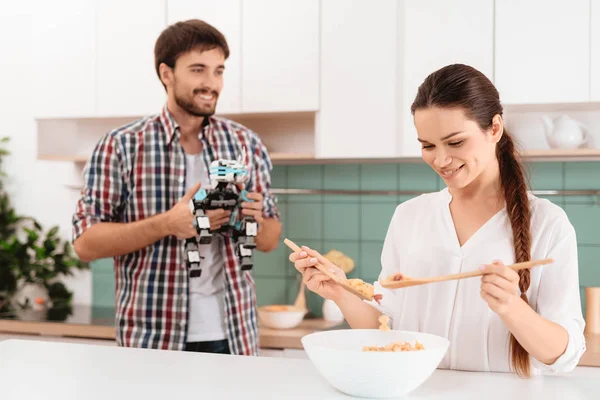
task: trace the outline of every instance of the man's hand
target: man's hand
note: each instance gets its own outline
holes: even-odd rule
[[[253,216],[255,220],[259,223],[259,226],[263,221],[263,197],[261,193],[253,192],[248,192],[247,197],[255,201],[251,202],[241,202],[242,211],[242,215]]]
[[[230,219],[231,215],[231,211],[222,209],[214,209],[210,210],[206,210],[206,214],[209,218],[210,224],[210,231],[216,231],[222,226],[228,223]]]
[[[197,230],[193,224],[195,218],[192,213],[190,207],[190,201],[201,187],[201,183],[197,183],[184,195],[172,209],[167,212],[167,221],[166,228],[169,235],[174,235],[181,239],[186,239],[198,235]],[[209,218],[210,224],[210,230],[214,231],[218,229],[229,221],[231,215],[231,211],[222,209],[214,209],[210,210],[206,210],[206,214]]]
[[[181,239],[186,239],[197,235],[197,231],[193,224],[194,218],[190,208],[190,201],[201,187],[201,183],[196,183],[167,213],[167,218],[165,226],[168,235],[174,235]]]

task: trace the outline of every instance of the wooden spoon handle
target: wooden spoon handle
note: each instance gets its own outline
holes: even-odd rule
[[[554,259],[543,259],[541,260],[535,260],[507,265],[507,267],[512,269],[516,271],[523,269],[528,269],[540,265],[552,263]],[[444,276],[438,278],[445,278],[439,280],[449,280],[466,278],[480,276],[484,275],[483,271],[476,270],[472,271],[463,273],[452,274]]]
[[[301,280],[299,291],[294,304],[297,307],[303,309],[307,309],[307,306],[305,294],[305,284],[303,280]]]
[[[431,283],[475,277],[484,275],[484,272],[477,270],[466,272],[421,279],[417,278],[397,281],[385,280],[380,282],[381,286],[390,289],[396,289],[405,287],[421,285]],[[549,264],[553,262],[553,259],[544,259],[540,260],[535,260],[508,265],[507,267],[516,271],[531,268],[540,265]]]

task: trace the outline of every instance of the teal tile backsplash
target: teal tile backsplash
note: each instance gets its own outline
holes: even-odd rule
[[[100,307],[114,307],[115,301],[115,282],[113,264],[112,259],[102,259],[91,263],[92,283],[92,305]]]
[[[356,203],[341,203],[337,204],[326,203],[323,205],[324,229],[323,237],[328,239],[341,240],[358,241],[360,238],[359,214],[361,209],[360,204]]]
[[[378,195],[288,195],[277,197],[284,228],[282,236],[316,249],[324,253],[334,248],[342,251],[355,259],[356,267],[349,277],[357,277],[370,281],[376,280],[380,270],[380,254],[389,222],[397,205],[414,196]],[[444,188],[443,182],[428,166],[419,163],[411,164],[394,164],[314,165],[275,166],[272,175],[272,188],[371,190],[395,191],[400,190],[432,191]],[[577,232],[581,286],[600,286],[600,199],[593,196],[547,196],[550,200],[564,208]],[[290,250],[281,242],[278,249],[270,253],[256,253],[254,274],[259,305],[279,303],[293,303],[297,295],[299,286],[298,274],[288,259]],[[580,162],[574,163],[550,162],[528,164],[531,188],[541,190],[580,189],[600,189],[600,162]],[[103,260],[93,263],[93,303],[100,305],[114,304],[114,278],[111,260]],[[322,299],[307,290],[307,302],[312,314],[321,316]]]

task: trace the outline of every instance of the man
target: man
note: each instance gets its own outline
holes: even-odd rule
[[[233,238],[213,234],[212,243],[200,246],[202,273],[200,277],[190,277],[184,259],[185,238],[198,236],[188,202],[201,187],[209,188],[209,164],[218,158],[235,160],[244,150],[250,176],[245,188],[252,202],[242,202],[243,215],[252,215],[260,225],[256,239],[257,250],[267,252],[277,248],[281,231],[278,211],[270,191],[270,173],[272,166],[267,150],[255,133],[235,122],[213,116],[223,84],[224,63],[229,54],[227,42],[220,32],[205,22],[190,20],[170,25],[160,35],[155,46],[155,68],[167,94],[167,103],[158,115],[144,118],[110,132],[99,141],[85,170],[85,184],[73,218],[73,237],[75,252],[85,261],[114,256],[116,283],[116,315],[117,343],[123,346],[254,355],[259,354],[254,283],[250,271],[241,270]],[[230,220],[230,212],[218,209],[207,211],[212,231]]]

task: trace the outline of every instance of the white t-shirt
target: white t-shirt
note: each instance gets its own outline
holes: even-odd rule
[[[202,273],[200,277],[190,279],[190,287],[188,333],[187,342],[222,340],[226,338],[225,316],[224,267],[224,261],[222,249],[223,243],[222,237],[217,234],[212,237],[211,243],[206,245],[199,245],[200,255],[204,257],[201,261]],[[202,154],[190,155],[186,154],[186,192],[196,183],[201,182],[201,188],[210,188],[209,175]]]
[[[508,343],[509,330],[497,314],[492,311],[480,296],[480,278],[470,278],[392,290],[385,289],[375,282],[375,292],[383,294],[382,306],[370,303],[391,317],[393,329],[425,332],[448,338],[451,346],[440,364],[440,368],[464,370],[510,372]],[[506,209],[501,210],[485,224],[461,247],[458,241],[449,207],[452,198],[447,188],[439,192],[419,196],[398,206],[389,226],[381,257],[382,269],[381,278],[400,272],[413,277],[427,277],[476,270],[481,264],[489,264],[497,258],[507,265],[515,262],[511,228]],[[553,365],[547,366],[532,358],[532,374],[539,374],[543,371],[565,371],[574,367],[585,350],[583,331],[585,324],[582,314],[579,289],[577,247],[575,231],[563,210],[546,199],[540,199],[530,195],[531,210],[532,259],[553,258],[555,263],[531,268],[531,284],[526,294],[533,309],[543,317],[561,325],[567,330],[569,338],[567,350]]]

